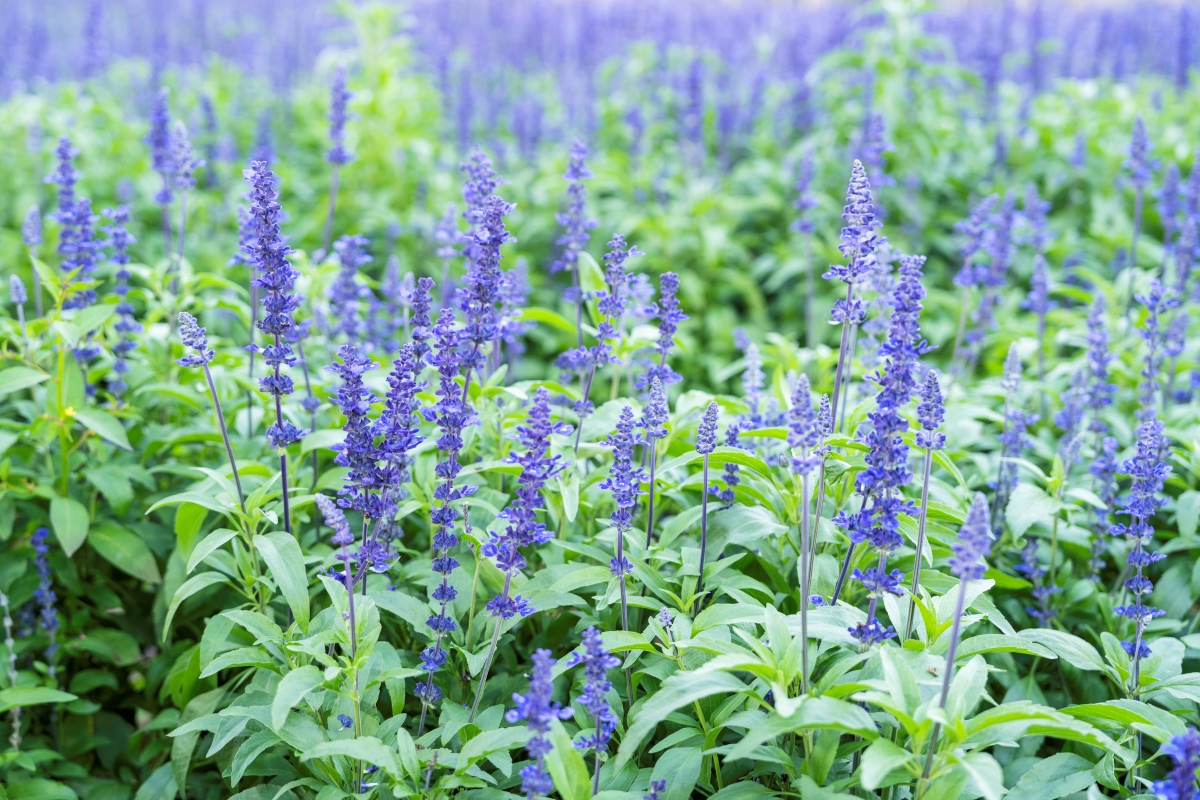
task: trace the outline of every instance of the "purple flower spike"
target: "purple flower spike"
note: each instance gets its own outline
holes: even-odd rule
[[[966,519],[958,534],[957,541],[952,544],[951,548],[954,554],[950,560],[950,571],[964,582],[981,579],[987,567],[985,559],[989,556],[993,539],[988,518],[989,514],[987,501],[982,493],[976,493]]]
[[[653,306],[653,313],[658,319],[658,338],[653,348],[658,357],[658,362],[650,364],[646,372],[635,381],[636,388],[643,389],[651,383],[654,378],[658,378],[667,387],[682,380],[682,376],[675,372],[668,362],[680,324],[689,318],[682,311],[677,296],[679,288],[679,277],[675,272],[665,272],[660,279],[660,298]]]
[[[855,284],[863,281],[876,265],[876,252],[887,240],[875,233],[880,224],[877,219],[872,199],[870,184],[862,162],[854,160],[843,215],[846,225],[842,229],[839,250],[848,263],[844,265],[832,265],[822,277],[827,280],[836,279],[848,284]],[[847,307],[842,309],[842,315],[846,316],[852,310]],[[835,321],[838,321],[838,310],[835,306]]]
[[[610,654],[604,645],[598,629],[592,626],[583,633],[583,653],[575,653],[567,663],[569,667],[583,665],[585,680],[584,689],[579,701],[594,720],[594,732],[582,735],[574,744],[578,750],[594,749],[598,754],[607,752],[609,742],[618,720],[611,708],[606,696],[613,686],[607,679],[607,671],[620,666],[620,659]],[[599,780],[597,772],[594,780]]]
[[[618,555],[610,561],[610,572],[617,578],[633,573],[633,566],[623,554],[623,541],[625,533],[632,529],[633,517],[640,496],[646,493],[639,487],[646,477],[642,470],[634,465],[634,449],[645,441],[635,432],[635,420],[632,408],[625,405],[616,426],[616,433],[607,437],[606,443],[613,451],[613,461],[609,475],[599,484],[600,488],[610,491],[617,506],[610,519],[616,534]]]
[[[344,165],[351,162],[354,156],[345,149],[345,125],[348,119],[347,106],[354,94],[348,90],[345,68],[340,67],[336,70],[331,86],[330,109],[328,115],[330,140],[332,145],[326,156],[326,161],[331,164]]]
[[[708,455],[715,451],[718,415],[718,404],[712,400],[706,408],[698,429],[696,443],[696,451],[703,455]]]
[[[816,414],[813,408],[808,375],[802,374],[797,379],[787,414],[789,432],[787,442],[792,453],[791,464],[792,470],[799,475],[807,475],[820,466],[821,456],[816,451],[823,438]]]
[[[927,373],[920,392],[920,402],[917,408],[917,420],[923,430],[917,433],[916,442],[918,447],[935,450],[942,449],[945,444],[945,434],[936,432],[944,420],[944,403],[936,371],[931,370]]]
[[[1151,789],[1153,793],[1163,800],[1197,800],[1200,796],[1196,788],[1196,783],[1200,769],[1200,731],[1191,726],[1185,733],[1172,738],[1162,746],[1161,752],[1171,758],[1175,764],[1163,780],[1153,782]]]
[[[361,269],[373,260],[367,251],[368,239],[358,235],[350,235],[341,238],[332,245],[339,259],[339,274],[330,289],[330,298],[331,309],[337,321],[336,333],[344,334],[346,343],[355,344],[359,341],[362,325],[360,305],[363,299],[370,294],[370,289],[358,282]]]
[[[553,690],[552,671],[556,663],[549,650],[538,648],[532,656],[533,666],[530,678],[529,691],[526,695],[513,694],[514,708],[506,713],[505,718],[511,725],[524,720],[533,735],[525,746],[532,762],[521,770],[522,788],[529,800],[549,795],[554,787],[552,779],[545,769],[545,757],[554,748],[547,736],[554,720],[564,720],[573,717],[572,708],[564,708],[552,699]]]

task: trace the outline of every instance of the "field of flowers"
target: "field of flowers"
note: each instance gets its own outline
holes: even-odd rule
[[[13,0],[0,67],[0,270],[9,286],[0,326],[0,800],[316,800],[404,798],[1030,800],[1200,797],[1200,367],[1189,310],[1200,298],[1200,65],[1189,4],[867,3],[416,0],[410,4],[250,3],[62,3],[55,17]]]

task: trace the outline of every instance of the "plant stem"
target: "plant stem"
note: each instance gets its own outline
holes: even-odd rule
[[[842,324],[842,334],[838,360],[835,376],[834,386],[831,401],[831,414],[834,420],[837,420],[839,399],[848,348],[851,323],[845,320]],[[848,283],[846,301],[848,307],[853,298],[853,285]]]
[[[1134,213],[1129,262],[1127,269],[1129,273],[1129,289],[1125,314],[1126,320],[1130,317],[1134,301],[1134,283],[1137,267],[1137,249],[1143,212],[1143,187],[1139,185],[1136,189]]]
[[[648,441],[649,457],[649,471],[647,511],[646,546],[647,552],[652,545],[655,515],[655,495],[657,456],[657,439],[650,437]]]
[[[702,596],[707,539],[707,516],[708,494],[709,457],[706,452],[703,457],[703,468],[701,510],[701,538],[699,572],[697,577],[696,594],[699,603]]]
[[[331,168],[331,183],[327,216],[324,230],[322,251],[324,255],[328,255],[331,245],[334,218],[339,185],[339,165],[335,164]]]
[[[966,327],[968,316],[969,287],[964,286],[962,290],[960,305],[960,311],[952,352],[951,363],[956,364],[961,353],[961,346]]]
[[[801,582],[800,615],[802,647],[801,694],[808,694],[809,662],[808,627],[807,623],[810,587],[809,566],[812,556],[810,549],[811,534],[809,524],[810,511],[808,502],[809,488],[809,477],[806,470],[801,477],[801,562],[800,566]]]
[[[921,498],[921,503],[918,521],[918,532],[908,611],[902,642],[910,638],[913,628],[916,599],[919,589],[920,570],[923,562],[923,550],[925,545],[929,487],[932,461],[932,448],[927,448],[925,452]]]
[[[816,338],[814,297],[815,293],[814,276],[813,233],[808,233],[805,238],[806,246],[806,300],[805,304],[806,322],[806,343],[810,354],[815,348]]]
[[[178,241],[178,252],[177,261],[178,269],[182,272],[182,265],[184,254],[186,232],[187,210],[187,190],[181,192],[180,199],[181,203],[180,208],[180,223]]]
[[[203,368],[214,406],[222,438],[230,465],[234,481],[237,489],[239,504],[244,514],[245,512],[244,495],[240,481],[240,477],[223,414],[214,381],[207,363],[205,363]]]
[[[39,318],[43,316],[43,306],[41,286],[41,277],[35,262],[37,258],[36,248],[32,247],[29,250],[31,268],[34,303],[36,314]]]
[[[500,634],[503,617],[496,615],[493,633],[486,658],[481,672],[478,686],[467,722],[472,723],[477,712],[488,677]],[[507,602],[511,586],[511,574],[506,571],[504,585],[501,597],[502,609]]]
[[[961,579],[950,635],[950,640],[946,656],[939,708],[945,710],[953,673],[962,617],[965,607],[965,597],[968,581]],[[919,800],[929,778],[941,726],[935,722],[930,734],[926,757],[916,794]]]

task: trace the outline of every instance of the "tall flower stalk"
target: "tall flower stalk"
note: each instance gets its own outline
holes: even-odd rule
[[[568,667],[583,665],[585,678],[584,689],[579,701],[593,719],[594,729],[574,743],[578,750],[594,749],[594,763],[592,785],[592,794],[598,793],[601,761],[602,755],[606,753],[618,720],[611,708],[606,696],[612,685],[607,679],[607,670],[620,666],[621,662],[605,648],[598,629],[592,626],[583,633],[583,651],[574,654],[567,663]]]
[[[1146,308],[1146,317],[1143,324],[1138,330],[1138,334],[1146,343],[1146,357],[1140,374],[1142,379],[1139,385],[1139,408],[1134,415],[1142,422],[1155,417],[1160,404],[1160,381],[1169,336],[1163,324],[1163,319],[1167,313],[1179,305],[1179,300],[1156,279],[1151,278],[1149,293],[1137,294],[1136,300]]]
[[[951,546],[953,553],[949,563],[951,573],[960,579],[955,610],[952,620],[938,709],[945,709],[953,676],[968,585],[973,580],[980,580],[987,568],[986,559],[990,553],[993,540],[988,518],[988,505],[983,493],[976,493],[966,519],[955,542]],[[940,733],[940,723],[935,722],[930,733],[924,765],[915,796],[920,799],[930,775]]]
[[[706,558],[708,517],[708,507],[709,459],[716,446],[718,407],[716,401],[710,401],[706,409],[698,429],[696,443],[696,450],[702,457],[701,514],[701,532],[699,566],[695,593],[697,598],[703,598],[704,569]]]
[[[1135,200],[1129,264],[1129,302],[1127,306],[1127,315],[1132,306],[1134,299],[1133,284],[1138,265],[1137,255],[1143,215],[1144,191],[1152,179],[1153,173],[1157,165],[1149,155],[1150,143],[1143,118],[1140,114],[1135,120],[1132,130],[1129,157],[1123,164],[1129,171],[1130,182],[1135,188]]]
[[[810,385],[807,375],[801,374],[797,380],[787,415],[788,423],[788,446],[791,452],[791,470],[800,480],[799,504],[800,509],[800,535],[799,573],[801,578],[800,615],[803,648],[801,652],[801,694],[807,694],[809,677],[808,626],[808,607],[810,603],[811,561],[815,555],[813,544],[815,531],[810,525],[810,476],[821,462],[820,445],[823,437],[812,404]]]
[[[6,671],[9,687],[17,685],[17,670],[16,666],[17,658],[13,633],[13,626],[9,598],[4,592],[0,591],[0,613],[2,617],[5,636],[4,640],[6,656]],[[9,715],[11,731],[8,741],[14,753],[19,751],[21,742],[20,723],[21,712],[19,705],[9,709]]]
[[[867,278],[876,266],[876,251],[888,241],[875,231],[882,224],[877,221],[867,174],[861,162],[854,160],[842,217],[846,224],[842,229],[839,250],[848,263],[844,265],[832,265],[823,276],[824,280],[838,279],[846,285],[846,297],[835,302],[831,315],[833,322],[841,324],[842,332],[832,398],[833,416],[837,419],[843,384],[843,377],[851,366],[853,356],[850,346],[852,330],[864,321],[865,313],[862,302],[855,297],[855,287]]]
[[[563,227],[563,234],[555,243],[563,248],[560,258],[551,265],[550,272],[570,271],[572,285],[567,299],[575,304],[576,314],[577,346],[583,348],[583,294],[578,265],[579,254],[585,249],[590,238],[590,230],[597,226],[598,222],[587,217],[587,189],[584,182],[594,176],[585,163],[590,151],[582,141],[576,140],[570,148],[568,167],[563,177],[568,183],[568,203],[566,212],[556,214],[557,223]]]
[[[1126,560],[1133,574],[1124,582],[1125,589],[1133,597],[1133,603],[1115,607],[1114,611],[1134,623],[1133,641],[1122,641],[1122,645],[1132,660],[1129,693],[1135,700],[1140,694],[1140,668],[1142,659],[1149,657],[1151,650],[1144,640],[1145,627],[1154,618],[1164,615],[1165,611],[1145,604],[1143,598],[1153,591],[1154,585],[1144,573],[1145,568],[1165,558],[1164,554],[1147,550],[1147,546],[1153,543],[1154,529],[1152,521],[1155,514],[1167,501],[1159,496],[1165,481],[1172,470],[1163,457],[1169,446],[1163,436],[1163,424],[1151,416],[1139,425],[1136,452],[1121,468],[1133,478],[1130,493],[1123,505],[1123,512],[1129,516],[1129,523],[1112,526],[1113,535],[1124,536],[1134,544]]]
[[[806,294],[805,313],[806,344],[810,351],[816,347],[816,317],[814,305],[815,300],[813,238],[815,225],[810,215],[811,210],[819,204],[812,187],[815,168],[815,153],[811,146],[806,151],[799,165],[794,189],[796,196],[792,206],[796,209],[796,217],[792,224],[792,230],[804,238]]]
[[[434,642],[423,650],[420,656],[421,667],[426,673],[425,681],[417,683],[415,693],[422,703],[417,738],[423,735],[429,707],[441,699],[441,689],[434,684],[432,675],[446,663],[448,655],[441,645],[445,635],[457,629],[457,622],[448,614],[449,605],[457,596],[457,590],[449,584],[449,576],[460,564],[451,554],[459,541],[454,529],[460,514],[454,505],[474,494],[476,486],[454,486],[461,467],[457,459],[463,446],[462,433],[466,426],[475,422],[475,414],[466,401],[465,386],[461,391],[457,381],[463,370],[463,334],[455,326],[455,315],[451,308],[443,308],[432,331],[435,342],[435,353],[429,358],[438,373],[437,403],[424,413],[426,419],[434,419],[441,433],[435,443],[443,458],[435,468],[435,474],[441,482],[433,492],[435,504],[430,516],[434,532],[431,543],[434,554],[432,569],[442,580],[430,596],[439,604],[439,612],[428,619],[427,624],[434,633]]]
[[[331,87],[330,109],[328,114],[331,147],[326,156],[326,160],[331,166],[331,178],[328,209],[322,243],[322,252],[328,254],[332,240],[333,229],[341,168],[352,161],[354,157],[345,147],[345,125],[348,118],[347,107],[353,93],[348,90],[345,69],[339,67],[335,73]]]
[[[1006,510],[1009,498],[1017,483],[1018,477],[1018,466],[1015,460],[1028,443],[1027,430],[1040,419],[1038,415],[1016,407],[1015,397],[1020,388],[1022,371],[1020,356],[1015,343],[1012,343],[1006,358],[1001,385],[1005,392],[1003,429],[998,437],[1001,444],[1000,459],[995,487],[995,495],[992,511],[993,530],[998,538],[1004,527]]]
[[[164,257],[169,259],[173,249],[170,209],[173,201],[172,176],[174,165],[172,154],[170,123],[169,92],[165,86],[158,91],[152,107],[150,121],[150,131],[146,140],[149,147],[152,169],[161,176],[162,186],[153,199],[160,205],[164,248]]]
[[[549,650],[538,648],[532,656],[533,667],[530,678],[528,694],[523,695],[513,694],[514,708],[506,712],[505,719],[512,725],[524,720],[532,735],[525,747],[532,761],[520,771],[521,787],[528,800],[550,795],[554,788],[553,780],[546,770],[545,757],[552,751],[553,746],[547,736],[554,720],[564,720],[573,717],[573,711],[552,700],[553,689],[552,670],[556,663]]]
[[[16,308],[17,314],[22,340],[28,344],[28,337],[24,309],[25,304],[28,299],[26,289],[24,284],[16,274],[10,276],[9,283],[9,288],[10,300]]]
[[[613,451],[613,462],[608,476],[600,482],[600,488],[610,491],[616,506],[610,520],[615,536],[615,556],[609,563],[611,575],[618,581],[620,595],[622,630],[629,631],[629,622],[627,596],[627,576],[633,572],[633,566],[624,553],[624,537],[632,528],[634,511],[643,492],[640,486],[646,476],[634,463],[634,452],[637,445],[646,443],[635,433],[635,420],[632,408],[625,405],[617,422],[615,434],[608,437],[606,443]]]
[[[120,205],[115,208],[106,210],[104,214],[112,223],[103,229],[112,248],[111,260],[117,268],[114,274],[116,281],[113,291],[118,297],[117,311],[118,319],[114,326],[120,338],[112,347],[114,358],[112,370],[116,377],[108,382],[108,388],[118,403],[128,387],[124,379],[129,370],[127,357],[137,346],[132,337],[142,332],[143,326],[134,319],[134,306],[128,302],[130,272],[128,266],[131,260],[127,249],[135,241],[126,228],[130,219],[129,207],[125,205]]]
[[[41,294],[41,281],[40,274],[33,263],[38,258],[38,248],[42,241],[43,235],[41,213],[39,207],[35,204],[30,207],[27,213],[22,226],[22,240],[28,251],[32,275],[32,286],[35,312],[39,318],[43,316],[43,306]]]
[[[258,329],[272,341],[264,348],[252,343],[246,349],[262,353],[263,361],[272,370],[259,381],[260,390],[274,398],[275,421],[267,430],[267,443],[278,450],[281,476],[283,521],[285,531],[291,533],[287,448],[306,434],[283,416],[282,397],[295,391],[292,379],[281,372],[281,367],[294,365],[295,359],[291,346],[284,337],[295,324],[293,315],[302,300],[292,290],[298,274],[286,257],[292,252],[280,232],[281,208],[277,201],[274,175],[265,161],[255,161],[243,173],[245,180],[251,184],[250,211],[254,227],[254,235],[247,254],[254,264],[256,275],[251,284],[264,291],[261,299],[264,315],[257,323]]]
[[[999,199],[998,195],[990,195],[975,206],[968,218],[956,224],[954,229],[965,236],[961,249],[962,265],[953,282],[962,288],[960,311],[952,353],[952,362],[958,365],[970,309],[969,295],[972,288],[982,285],[987,272],[986,265],[977,263],[979,253],[988,251],[993,233],[994,212]]]
[[[646,549],[649,550],[653,541],[655,517],[656,474],[658,455],[658,441],[666,437],[667,433],[666,425],[669,420],[669,411],[666,392],[661,380],[656,376],[651,380],[649,398],[640,423],[643,430],[643,436],[645,443],[644,451],[648,451],[649,468],[647,498]]]
[[[903,638],[904,642],[910,638],[914,625],[915,605],[920,585],[920,573],[923,561],[928,513],[929,491],[933,453],[945,446],[945,435],[938,431],[944,419],[944,403],[936,371],[929,370],[920,391],[920,402],[917,409],[917,419],[921,429],[916,436],[916,445],[924,449],[921,495],[912,579],[910,586],[910,597]]]
[[[477,714],[504,621],[518,615],[525,617],[533,613],[534,607],[522,597],[511,595],[512,579],[526,567],[526,560],[520,549],[539,546],[550,540],[552,535],[538,518],[538,513],[544,506],[542,491],[548,482],[565,468],[562,457],[549,455],[552,435],[564,435],[570,432],[570,425],[552,420],[549,390],[540,387],[536,392],[525,425],[517,428],[517,440],[526,450],[521,454],[513,453],[506,459],[508,463],[522,466],[514,499],[500,515],[506,522],[503,533],[491,532],[488,541],[481,549],[481,555],[494,559],[497,567],[505,575],[502,592],[486,605],[495,620],[492,637],[480,676],[469,720]]]
[[[658,356],[657,363],[651,362],[644,373],[635,381],[635,388],[640,390],[652,385],[653,380],[657,378],[665,388],[681,381],[682,377],[671,367],[668,361],[675,344],[674,340],[680,324],[689,318],[682,310],[678,299],[679,281],[678,274],[671,272],[664,272],[660,278],[659,298],[652,306],[653,316],[658,318],[658,336],[653,346],[653,351]]]
[[[178,268],[181,269],[184,256],[187,222],[187,203],[189,191],[196,186],[194,170],[205,166],[205,162],[194,157],[193,150],[187,129],[181,121],[177,121],[171,142],[172,152],[174,187],[180,192],[180,219],[178,231],[178,245],[177,260]]]
[[[181,358],[175,363],[184,367],[201,367],[204,371],[232,474],[238,494],[239,505],[245,511],[244,496],[240,481],[240,476],[232,448],[221,405],[209,366],[215,356],[215,352],[209,348],[206,336],[206,329],[199,326],[195,317],[186,312],[180,312],[178,316],[179,333],[184,346],[193,349],[194,353]]]

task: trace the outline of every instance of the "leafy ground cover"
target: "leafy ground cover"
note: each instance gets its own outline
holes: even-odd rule
[[[598,68],[612,80],[579,108],[529,88],[576,75],[498,65],[471,77],[481,108],[524,109],[508,123],[462,124],[463,93],[422,56],[422,26],[381,5],[342,12],[349,39],[280,91],[261,73],[223,61],[151,72],[140,59],[113,59],[83,79],[13,91],[0,105],[1,246],[11,299],[0,322],[0,604],[5,632],[0,701],[9,737],[0,755],[0,798],[535,798],[925,798],[1195,797],[1200,755],[1197,523],[1200,518],[1200,373],[1190,336],[1200,205],[1194,87],[1167,62],[1113,78],[974,73],[916,7],[888,2],[804,69],[802,103],[789,80],[725,78],[739,62],[717,47],[636,43]]]

